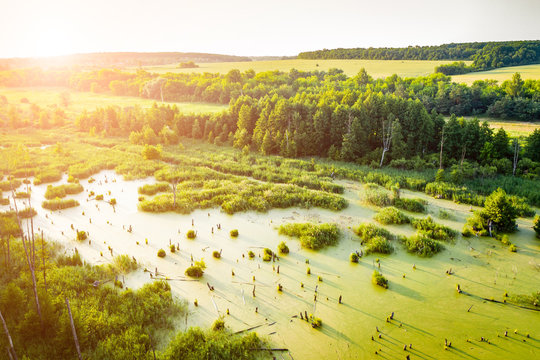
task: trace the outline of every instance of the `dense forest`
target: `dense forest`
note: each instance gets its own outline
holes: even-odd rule
[[[165,52],[109,52],[107,53],[97,53],[79,54],[41,58],[37,59],[33,58],[20,58],[0,59],[0,69],[12,69],[39,66],[62,66],[60,67],[73,66],[87,68],[119,67],[136,66],[143,66],[162,65],[189,61],[202,62],[225,62],[252,61],[249,57],[229,55],[201,53]]]
[[[330,94],[339,103],[346,103],[351,106],[368,93],[394,97],[405,100],[419,100],[428,112],[434,110],[442,115],[472,116],[486,114],[491,117],[527,121],[537,121],[540,117],[540,80],[523,80],[519,74],[499,85],[494,81],[477,81],[471,86],[451,82],[450,77],[438,73],[426,77],[404,78],[395,75],[382,79],[373,79],[362,68],[355,77],[347,77],[340,69],[331,69],[327,72],[303,72],[293,69],[288,73],[273,71],[256,73],[252,70],[242,72],[233,69],[226,74],[178,74],[170,73],[159,75],[141,71],[133,73],[104,69],[97,71],[75,71],[71,70],[45,71],[35,68],[7,71],[0,71],[0,85],[13,87],[20,86],[64,86],[79,91],[90,91],[98,93],[110,93],[114,95],[137,96],[163,101],[198,101],[214,103],[228,104],[242,96],[248,96],[258,101],[265,97],[277,96],[286,99],[303,96],[319,97],[323,94]]]
[[[469,60],[474,62],[469,70],[480,71],[509,66],[513,66],[540,63],[540,41],[506,41],[499,42],[452,43],[435,46],[411,46],[404,48],[349,48],[327,49],[300,53],[297,58],[304,59],[360,59],[383,60]],[[441,70],[446,69],[442,66]]]

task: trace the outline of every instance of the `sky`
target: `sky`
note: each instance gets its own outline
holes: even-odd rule
[[[147,52],[162,51],[201,52],[250,56],[291,56],[303,51],[344,47],[400,47],[412,45],[436,45],[454,42],[521,40],[540,40],[540,0],[287,0],[189,0],[0,0],[0,57],[28,57],[62,55],[78,53],[128,51]]]

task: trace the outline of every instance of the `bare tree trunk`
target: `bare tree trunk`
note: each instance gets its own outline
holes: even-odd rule
[[[10,359],[11,357],[16,360],[18,359],[13,345],[12,339],[8,330],[7,325],[1,312],[0,310],[0,318],[3,324],[4,330],[6,334],[8,341],[9,344],[8,353],[10,355]]]
[[[513,167],[513,176],[515,176],[515,174],[517,167],[519,155],[519,142],[516,138],[514,141],[514,148]]]
[[[25,241],[25,238],[16,202],[14,190],[11,184],[11,190],[15,208],[17,219],[17,221],[21,234],[20,234],[28,265],[31,273],[33,285],[33,290],[35,298],[37,310],[41,323],[42,323],[42,318],[41,309],[38,296],[36,279],[35,276],[34,268],[31,261]]]
[[[466,149],[466,145],[465,144],[462,148],[462,151],[460,163],[460,168],[462,167],[466,153],[467,147]]]
[[[41,238],[42,256],[43,275],[45,290],[46,291],[47,291],[46,272],[46,256],[44,242],[44,238],[43,229],[41,232]]]
[[[71,327],[74,340],[78,356],[79,360],[82,360],[82,357],[79,344],[75,327],[68,298],[66,297],[65,301],[67,306],[68,312],[70,319]]]
[[[443,150],[444,138],[444,127],[443,127],[441,136],[440,151],[440,164],[439,169],[442,169]]]
[[[382,166],[384,160],[385,154],[390,149],[393,132],[393,124],[390,118],[389,121],[389,128],[387,133],[385,133],[385,126],[384,119],[382,123],[383,129],[382,133],[383,137],[383,150],[381,158],[379,167],[383,167]]]

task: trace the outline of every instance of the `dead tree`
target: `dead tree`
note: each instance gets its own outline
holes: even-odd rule
[[[14,205],[17,219],[17,223],[20,230],[20,234],[27,261],[31,274],[33,286],[33,290],[36,304],[37,312],[42,323],[42,318],[41,309],[37,290],[37,286],[34,268],[26,245],[24,232],[23,229],[15,198],[15,195],[12,183],[10,181],[12,196],[14,201]]]
[[[0,310],[0,320],[2,321],[5,333],[8,340],[9,345],[8,349],[8,353],[12,359],[17,360],[18,360],[9,331],[7,327],[7,325],[1,312]]]
[[[385,153],[390,150],[391,142],[392,139],[394,126],[393,125],[393,116],[389,116],[388,119],[388,126],[386,130],[385,127],[385,122],[383,119],[382,124],[382,132],[383,150],[379,166],[382,167],[383,161],[384,161]]]
[[[79,344],[75,327],[72,315],[71,310],[68,299],[66,296],[65,301],[67,306],[68,312],[70,319],[71,327],[74,340],[78,356],[79,360],[82,360],[82,357]]]
[[[514,141],[514,147],[513,166],[513,176],[515,176],[515,174],[517,167],[519,155],[520,145],[519,147],[519,142],[516,138]]]
[[[444,138],[444,128],[443,126],[441,135],[440,152],[440,164],[439,169],[442,169],[443,152]]]

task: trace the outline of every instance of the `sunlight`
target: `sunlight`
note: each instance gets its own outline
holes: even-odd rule
[[[49,23],[36,30],[34,46],[33,52],[35,57],[41,57],[65,55],[74,53],[74,42],[73,33],[69,32],[62,24],[57,24]]]

